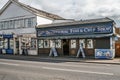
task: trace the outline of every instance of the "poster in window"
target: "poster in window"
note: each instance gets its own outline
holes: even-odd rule
[[[8,42],[7,44],[8,40],[6,39],[4,39],[3,46],[3,48],[7,49],[8,47]]]
[[[55,40],[50,40],[50,47],[53,48],[55,47]]]
[[[61,40],[56,40],[55,45],[56,43],[56,48],[61,48]]]
[[[36,49],[36,39],[35,38],[31,38],[31,49]]]
[[[93,48],[93,40],[91,39],[87,39],[87,48]]]
[[[79,46],[81,44],[84,49],[85,47],[85,39],[80,39],[79,42]]]
[[[49,48],[49,40],[44,40],[44,48]]]
[[[10,48],[13,49],[14,49],[14,43],[13,39],[10,39]]]
[[[39,48],[43,48],[43,40],[38,40],[38,46]]]
[[[71,48],[76,48],[76,40],[71,40]]]

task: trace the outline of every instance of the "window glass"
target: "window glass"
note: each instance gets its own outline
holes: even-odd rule
[[[1,21],[0,24],[0,29],[2,29],[1,26]]]
[[[7,26],[7,22],[5,20],[4,25],[5,25],[4,29],[6,29],[10,26]]]
[[[7,49],[8,48],[8,44],[7,41],[9,40],[5,39],[3,41],[3,48]]]
[[[9,28],[14,28],[14,21],[11,20],[9,23]]]
[[[35,22],[37,22],[35,16],[32,21],[33,21],[33,27],[35,27],[37,23]]]
[[[4,22],[1,22],[1,29],[4,29]]]
[[[50,40],[50,45],[51,49],[53,47],[55,47],[55,40]]]
[[[14,43],[13,39],[10,39],[10,48],[13,49],[14,47]]]
[[[0,39],[0,48],[3,48],[3,39]]]
[[[20,28],[20,22],[21,21],[17,20],[15,22],[15,28]]]
[[[56,40],[55,45],[56,43],[56,48],[61,48],[61,40]]]
[[[35,38],[31,38],[31,49],[36,49],[36,39]]]
[[[85,39],[80,39],[79,42],[79,46],[81,44],[84,49],[85,47]]]
[[[22,19],[21,18],[20,23],[21,28],[25,27],[24,23],[24,19]]]
[[[49,40],[44,40],[44,48],[49,48]]]
[[[71,40],[71,48],[76,48],[76,40]]]
[[[93,48],[93,40],[91,39],[87,39],[87,48]]]
[[[29,18],[28,21],[28,27],[32,27],[32,22],[33,24],[32,18]]]
[[[43,40],[38,40],[38,48],[43,48]]]

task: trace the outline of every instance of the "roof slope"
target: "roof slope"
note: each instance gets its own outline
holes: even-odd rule
[[[38,16],[51,19],[58,20],[56,19],[61,20],[65,19],[57,15],[50,13],[46,12],[42,10],[37,9],[30,6],[22,3],[16,0],[9,0],[3,7],[0,12],[0,16],[8,6],[12,3],[14,3],[21,7],[26,9],[30,12]]]
[[[50,27],[60,26],[71,25],[83,24],[87,24],[98,23],[110,22],[114,22],[115,21],[109,18],[101,18],[99,19],[94,19],[84,20],[78,21],[68,22],[58,23],[48,24],[42,25],[38,25],[37,28],[41,28]]]

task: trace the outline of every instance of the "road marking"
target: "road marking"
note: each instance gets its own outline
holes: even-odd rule
[[[52,70],[62,71],[73,72],[85,73],[94,74],[107,75],[115,75],[112,73],[99,72],[87,71],[77,70],[65,69],[58,68],[46,67],[42,67],[43,69]]]
[[[0,64],[7,65],[18,66],[21,64],[10,63],[0,62]]]
[[[72,63],[73,65],[71,65],[71,63],[70,64],[67,62],[65,62],[69,64],[57,63],[57,64],[56,63],[43,63],[43,62],[34,62],[33,64],[36,64],[37,63],[37,64],[42,64],[42,65],[66,66],[67,67],[68,66],[68,67],[79,67],[80,68],[80,67],[83,67],[83,68],[96,68],[96,69],[99,69],[99,68],[101,69],[101,68],[104,68],[104,69],[112,69],[109,67],[108,66],[106,67],[106,66],[98,66],[96,67],[96,66],[80,65],[81,63],[78,64],[77,62],[77,65],[73,63]],[[3,61],[9,61],[11,64],[12,62],[17,62],[17,63],[20,63],[21,65],[23,64],[23,65],[27,63],[30,63],[34,61],[20,61],[20,60],[9,60],[9,59],[0,59],[0,61],[4,62]],[[86,64],[86,63],[83,63]],[[23,63],[21,64],[21,63]],[[95,64],[94,65],[95,65]]]

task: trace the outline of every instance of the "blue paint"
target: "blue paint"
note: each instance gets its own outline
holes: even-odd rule
[[[38,29],[37,32],[37,36],[40,37],[54,36],[63,35],[80,35],[85,34],[83,35],[88,34],[86,35],[91,34],[102,34],[106,33],[104,34],[113,33],[113,28],[112,24],[108,23],[110,24],[100,24],[96,25],[92,24],[88,25],[82,25],[72,26],[71,28],[71,25],[68,29],[68,27],[62,27],[54,28],[42,29]]]
[[[113,50],[109,49],[95,49],[95,58],[102,59],[109,59],[113,58]]]

